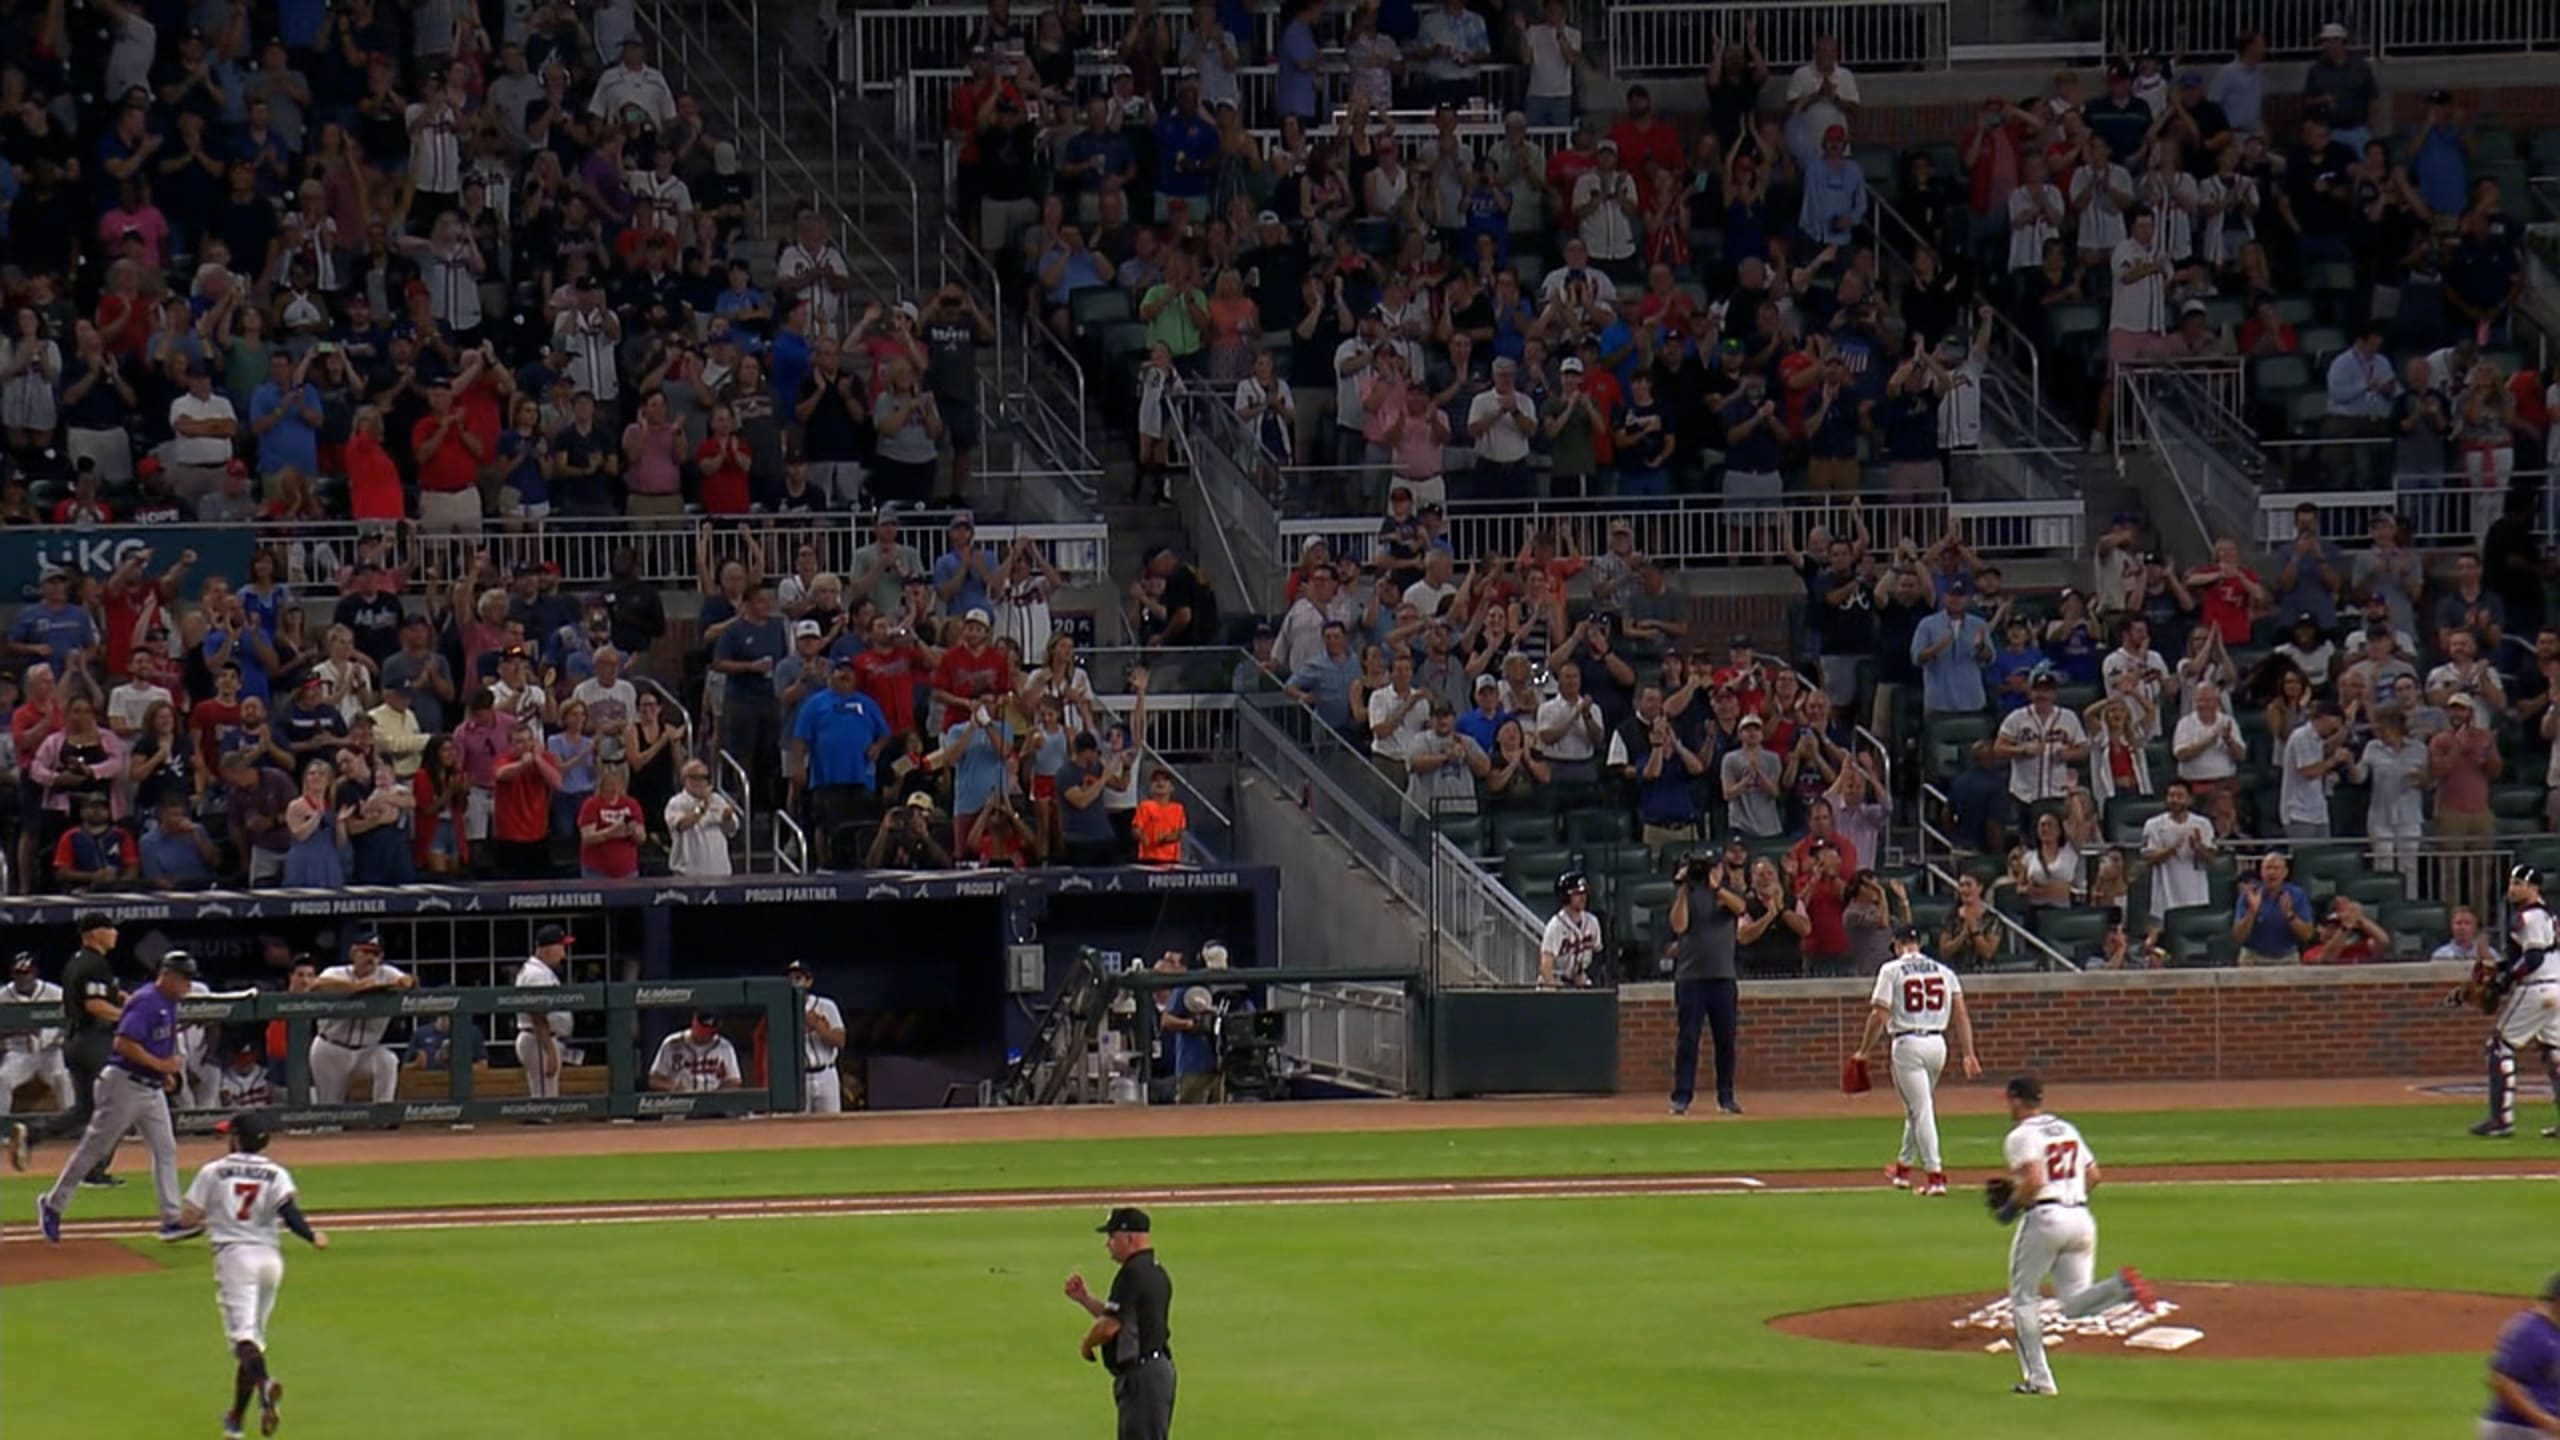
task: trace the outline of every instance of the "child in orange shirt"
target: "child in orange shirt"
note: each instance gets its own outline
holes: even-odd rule
[[[1137,844],[1137,858],[1141,863],[1158,864],[1181,863],[1184,836],[1187,830],[1187,811],[1175,798],[1172,776],[1160,769],[1150,779],[1147,799],[1138,804],[1132,822],[1132,832]]]

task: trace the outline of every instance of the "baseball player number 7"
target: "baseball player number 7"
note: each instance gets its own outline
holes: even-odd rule
[[[264,1187],[262,1182],[234,1183],[233,1192],[238,1198],[236,1218],[245,1222],[251,1220],[256,1202]]]

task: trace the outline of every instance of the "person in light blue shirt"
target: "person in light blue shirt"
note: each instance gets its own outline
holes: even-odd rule
[[[2379,323],[2366,323],[2351,346],[2335,355],[2325,377],[2331,418],[2387,422],[2400,386],[2390,359],[2382,353],[2385,331]]]
[[[1352,687],[1360,672],[1359,662],[1351,646],[1348,631],[1339,621],[1328,621],[1322,626],[1322,653],[1303,659],[1286,683],[1290,698],[1311,706],[1319,718],[1338,731],[1347,731],[1351,724],[1350,700]]]
[[[1275,93],[1276,107],[1281,116],[1297,115],[1305,124],[1314,125],[1321,112],[1322,81],[1318,71],[1321,49],[1314,30],[1325,9],[1325,0],[1297,0],[1288,10],[1289,20],[1281,33],[1277,47]]]
[[[1500,680],[1490,673],[1477,676],[1473,688],[1474,706],[1457,719],[1457,731],[1474,742],[1488,755],[1495,753],[1495,742],[1502,724],[1516,718],[1502,707]]]
[[[1862,169],[1848,154],[1848,137],[1844,126],[1829,126],[1822,138],[1822,157],[1806,171],[1798,226],[1815,247],[1847,246],[1855,230],[1867,222],[1870,202]]]
[[[969,849],[980,812],[1002,791],[1013,736],[1008,724],[991,716],[982,723],[974,714],[970,719],[947,728],[942,735],[942,746],[929,760],[935,768],[949,768],[953,776],[954,855]],[[979,714],[988,714],[982,705]]]
[[[2440,89],[2427,92],[2425,117],[2408,144],[2410,175],[2430,212],[2437,215],[2459,215],[2469,208],[2471,139],[2453,110],[2451,92]]]
[[[1420,74],[1430,85],[1430,97],[1440,103],[1463,105],[1472,98],[1477,66],[1491,58],[1491,47],[1485,21],[1466,6],[1465,0],[1445,0],[1443,5],[1419,17],[1416,52]]]
[[[68,573],[57,568],[43,575],[39,602],[24,606],[7,632],[11,652],[22,660],[33,658],[51,666],[55,676],[67,676],[73,651],[94,650],[100,642],[96,623],[86,608],[68,602]]]
[[[945,614],[964,616],[974,610],[993,610],[989,592],[998,563],[992,549],[974,545],[974,517],[966,510],[954,516],[949,527],[950,548],[934,562],[929,577]]]
[[[2277,591],[2274,606],[2275,614],[2310,620],[2324,635],[2337,626],[2337,596],[2351,569],[2340,548],[2319,534],[2319,508],[2306,502],[2295,507],[2295,541],[2282,552],[2282,560],[2272,588]]]
[[[1922,670],[1924,711],[1928,713],[1975,713],[1987,707],[1983,668],[1994,659],[1994,650],[1985,621],[1969,613],[1970,597],[1964,590],[1948,589],[1940,610],[1920,620],[1912,639],[1911,658]]]
[[[2265,62],[2267,47],[2263,36],[2254,32],[2242,36],[2236,58],[2215,72],[2208,88],[2208,99],[2221,108],[2234,132],[2243,137],[2265,134],[2263,109],[2266,92]]]
[[[270,482],[290,470],[309,481],[318,474],[317,434],[325,416],[316,394],[302,382],[301,368],[288,351],[279,349],[269,357],[270,377],[253,391],[249,406],[251,429],[257,438],[259,474]]]

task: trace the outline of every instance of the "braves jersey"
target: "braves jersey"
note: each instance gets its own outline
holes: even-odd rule
[[[274,1104],[274,1098],[271,1084],[263,1067],[254,1066],[245,1072],[227,1067],[218,1072],[215,1089],[217,1108],[227,1111],[258,1108]]]
[[[2542,981],[2560,981],[2560,961],[2552,953],[2560,944],[2560,935],[2556,930],[2553,912],[2537,901],[2521,908],[2512,920],[2509,950],[2509,964],[2514,980],[2520,984]]]
[[[706,1042],[697,1042],[688,1029],[669,1036],[662,1044],[650,1070],[651,1077],[671,1081],[678,1090],[708,1091],[742,1083],[742,1072],[734,1049],[726,1038],[715,1036]]]
[[[838,1046],[826,1043],[813,1024],[804,1027],[804,1067],[811,1071],[832,1068],[838,1059]],[[842,1014],[834,1001],[813,995],[803,995],[803,1011],[814,1011],[832,1028],[841,1031],[843,1026]]]
[[[0,1034],[0,1052],[40,1052],[58,1047],[63,1034],[59,1027],[50,1027],[39,1031]],[[58,1006],[64,997],[61,987],[51,982],[38,980],[31,991],[21,991],[13,985],[0,990],[0,998],[15,1003],[50,1003]]]
[[[1553,957],[1552,970],[1558,980],[1573,984],[1582,980],[1601,949],[1601,932],[1598,920],[1591,912],[1565,909],[1557,911],[1546,926],[1541,945],[1542,953]]]
[[[537,957],[528,957],[516,974],[514,985],[524,988],[560,987],[561,980],[548,964]],[[539,1017],[555,1040],[565,1040],[570,1036],[573,1019],[572,1012],[561,1010],[541,1013]],[[537,1017],[529,1011],[523,1018],[528,1023]]]
[[[1870,1002],[1885,1011],[1892,1034],[1941,1034],[1946,1030],[1952,1005],[1961,992],[1961,982],[1954,971],[1923,953],[1888,961],[1879,971]]]
[[[373,1017],[342,1017],[322,1019],[314,1024],[318,1037],[345,1048],[361,1050],[380,1044],[391,1022],[390,1016]],[[317,978],[322,981],[342,981],[351,986],[369,983],[388,985],[396,983],[404,974],[395,967],[383,962],[368,976],[359,976],[352,965],[336,965],[323,970]]]
[[[233,1153],[207,1164],[197,1173],[184,1198],[205,1215],[209,1241],[215,1250],[235,1245],[277,1246],[281,1211],[297,1192],[287,1168],[261,1154]]]
[[[2009,1133],[2004,1144],[2004,1159],[2011,1172],[2032,1162],[2041,1167],[2045,1182],[2034,1202],[2086,1207],[2089,1198],[2085,1175],[2098,1161],[2074,1126],[2057,1116],[2038,1113],[2023,1120]]]

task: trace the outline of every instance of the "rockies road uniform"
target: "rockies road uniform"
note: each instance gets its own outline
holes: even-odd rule
[[[80,1181],[112,1155],[126,1133],[139,1131],[151,1156],[159,1218],[165,1235],[179,1226],[181,1198],[176,1145],[164,1075],[117,1052],[101,1071],[95,1085],[95,1109],[75,1151],[39,1207],[55,1226],[77,1193]],[[155,985],[146,985],[126,1002],[113,1033],[157,1060],[171,1060],[177,1052],[177,1005]]]
[[[1870,1002],[1885,1014],[1889,1031],[1889,1063],[1892,1082],[1906,1112],[1899,1158],[1902,1166],[1917,1164],[1927,1178],[1935,1180],[1944,1174],[1933,1096],[1947,1059],[1946,1029],[1953,1004],[1961,993],[1961,983],[1954,971],[1923,953],[1889,960],[1879,971]]]
[[[1550,958],[1549,969],[1558,984],[1567,988],[1589,985],[1589,971],[1600,950],[1602,938],[1597,916],[1587,910],[1578,912],[1566,907],[1555,913],[1546,926],[1541,943],[1542,954]]]
[[[2043,1187],[2018,1220],[2010,1251],[2009,1287],[2017,1351],[2026,1383],[2047,1394],[2056,1391],[2041,1335],[2040,1290],[2048,1276],[2066,1313],[2087,1313],[2074,1305],[2082,1296],[2106,1293],[2106,1283],[2093,1286],[2097,1231],[2089,1205],[2086,1175],[2098,1162],[2075,1127],[2058,1116],[2036,1112],[2018,1123],[2004,1141],[2004,1159],[2010,1172],[2032,1162],[2042,1167]]]
[[[2553,1078],[2555,1095],[2560,1095],[2560,953],[2560,933],[2552,911],[2538,900],[2519,907],[2512,920],[2508,949],[2508,967],[2515,979],[2510,992],[2498,1008],[2488,1045],[2490,1109],[2497,1124],[2512,1125],[2514,1118],[2514,1092],[2517,1050],[2530,1043],[2542,1046],[2544,1066]]]
[[[347,1103],[351,1078],[360,1070],[370,1078],[370,1096],[375,1104],[396,1100],[398,1061],[383,1039],[392,1020],[385,1016],[325,1018],[317,1022],[309,1056],[314,1104],[334,1105]],[[351,965],[337,965],[324,970],[318,979],[358,984],[394,985],[404,973],[387,963],[378,966],[370,977],[359,977]]]
[[[228,1341],[246,1341],[265,1349],[267,1327],[286,1267],[277,1239],[283,1210],[295,1199],[296,1187],[287,1168],[259,1153],[232,1153],[205,1165],[194,1178],[184,1198],[203,1214],[214,1261],[218,1306]]]
[[[546,1012],[523,1012],[519,1017],[514,1049],[526,1078],[530,1098],[557,1098],[562,1074],[543,1075],[540,1035],[548,1031],[559,1059],[559,1073],[567,1069],[566,1052],[574,1017],[571,1011],[562,1010]],[[528,957],[520,968],[514,982],[516,986],[526,988],[559,987],[562,979],[539,957]]]
[[[836,1069],[840,1048],[824,1041],[812,1025],[803,1031],[804,1065],[804,1114],[842,1114],[842,1092]],[[803,1011],[813,1011],[841,1034],[843,1023],[840,1010],[833,1000],[803,992]]]
[[[742,1083],[743,1073],[734,1049],[725,1037],[715,1036],[707,1041],[696,1041],[688,1029],[669,1036],[661,1045],[650,1069],[651,1078],[670,1081],[676,1091],[711,1091]]]
[[[41,1078],[52,1090],[57,1111],[69,1111],[74,1105],[73,1084],[61,1050],[63,1031],[57,1027],[34,1032],[14,1032],[0,1038],[0,1117],[10,1113],[13,1093],[19,1086]],[[14,1002],[62,1004],[61,986],[39,979],[31,992],[10,987],[0,991],[0,998]]]

